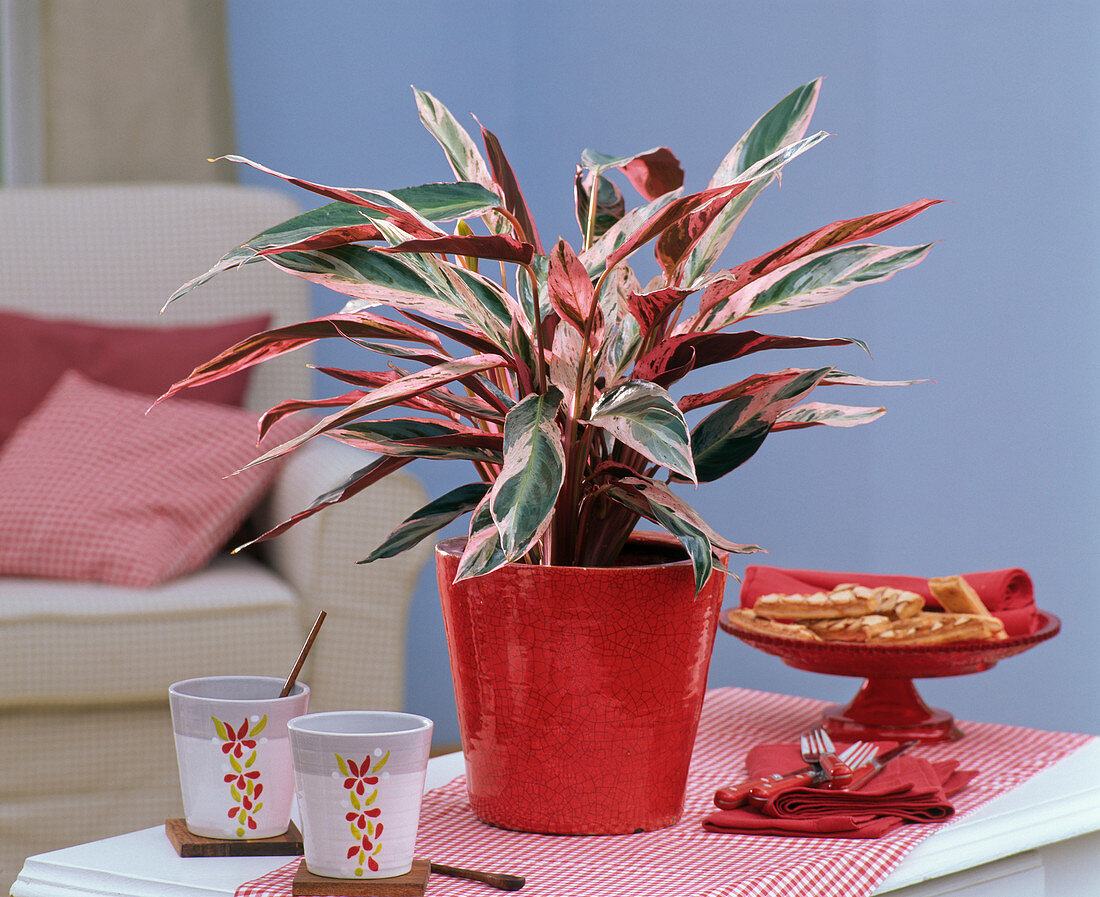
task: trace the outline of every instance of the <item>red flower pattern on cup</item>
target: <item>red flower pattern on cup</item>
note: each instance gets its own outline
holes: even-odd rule
[[[343,787],[347,792],[352,810],[345,815],[354,842],[347,852],[347,859],[357,859],[356,876],[363,876],[364,868],[375,872],[379,870],[378,856],[382,849],[381,837],[384,826],[379,820],[381,809],[372,805],[378,797],[379,772],[388,761],[389,755],[388,751],[372,765],[370,755],[360,763],[335,755],[340,772],[344,777]]]
[[[230,795],[234,803],[227,811],[227,818],[236,820],[239,824],[235,834],[242,838],[250,831],[255,831],[258,826],[255,815],[264,807],[260,797],[263,791],[263,784],[259,781],[261,774],[259,770],[253,768],[257,758],[257,736],[266,727],[267,719],[266,715],[250,727],[247,717],[238,728],[215,717],[211,718],[219,738],[224,742],[221,747],[223,753],[227,755],[232,770],[224,776],[224,782],[229,785]]]

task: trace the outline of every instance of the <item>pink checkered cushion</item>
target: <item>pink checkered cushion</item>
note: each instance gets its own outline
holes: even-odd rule
[[[223,546],[262,497],[276,471],[276,462],[267,462],[236,476],[228,476],[259,455],[255,440],[257,416],[251,411],[176,397],[148,411],[153,398],[96,383],[76,371],[68,371],[31,415],[24,419],[0,452],[0,574],[98,582],[148,588],[204,567]],[[276,444],[270,436],[264,447]]]

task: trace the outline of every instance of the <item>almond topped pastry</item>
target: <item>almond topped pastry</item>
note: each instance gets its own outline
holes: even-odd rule
[[[869,614],[864,616],[825,620],[810,620],[803,625],[823,640],[836,641],[867,642],[890,627],[893,622],[889,617],[879,614]]]
[[[759,596],[752,609],[742,608],[730,612],[729,619],[736,627],[759,633],[805,640],[861,643],[871,645],[921,645],[1007,638],[1002,621],[987,610],[974,590],[961,576],[929,579],[929,588],[945,611],[924,611],[924,597],[914,592],[887,586],[870,587],[852,583],[841,584],[829,591],[809,594],[771,594]]]
[[[871,594],[857,596],[852,588],[839,588],[828,593],[820,592],[808,595],[795,595],[773,594],[760,596],[752,607],[757,615],[771,619],[790,620],[826,619],[861,616],[876,611],[878,602]]]
[[[728,612],[727,619],[738,628],[761,634],[815,641],[820,641],[821,637],[805,626],[794,623],[785,623],[759,616],[750,608],[738,608]]]
[[[875,635],[869,642],[880,644],[902,644],[906,645],[948,643],[970,640],[1006,639],[1002,621],[989,615],[926,612],[910,619],[898,621]]]

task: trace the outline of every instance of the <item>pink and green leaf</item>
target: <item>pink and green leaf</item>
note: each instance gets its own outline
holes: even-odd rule
[[[405,203],[389,192],[359,188],[332,187],[311,182],[281,173],[241,156],[229,155],[220,158],[240,163],[327,198],[380,212],[385,220],[391,220],[411,236],[429,238],[442,232]]]
[[[215,381],[273,358],[281,356],[321,339],[340,337],[346,334],[366,338],[391,338],[408,340],[442,348],[439,338],[431,332],[364,312],[352,315],[337,314],[261,332],[237,343],[213,359],[199,366],[186,378],[174,384],[157,402],[161,402],[185,388]]]
[[[666,287],[643,293],[631,293],[627,300],[629,312],[638,322],[641,333],[644,337],[652,330],[661,326],[675,310],[681,306],[685,298],[690,295],[689,291],[673,287]]]
[[[457,568],[455,582],[486,574],[507,564],[508,559],[501,545],[500,536],[489,507],[491,496],[487,493],[475,509],[471,517],[467,542]]]
[[[596,401],[586,423],[601,428],[651,461],[668,469],[689,480],[695,481],[695,472],[687,423],[675,402],[662,387],[645,380],[630,380],[609,389]]]
[[[495,184],[501,189],[506,207],[518,221],[523,232],[515,236],[533,244],[539,255],[544,252],[534,221],[514,172],[504,153],[497,137],[478,122]]]
[[[819,425],[834,427],[847,428],[863,425],[879,419],[887,412],[884,407],[851,406],[818,402],[811,402],[795,406],[786,410],[779,415],[772,427],[772,432],[797,429]]]
[[[412,547],[443,528],[462,515],[475,509],[485,496],[489,488],[489,483],[477,482],[455,488],[425,505],[407,518],[366,558],[357,563],[363,564],[370,563],[377,559],[394,556]]]
[[[694,369],[731,360],[763,350],[806,348],[848,345],[855,345],[867,351],[864,341],[852,338],[826,338],[792,337],[766,334],[750,331],[689,333],[672,336],[655,345],[635,366],[634,375],[640,379],[650,380],[666,388]]]
[[[901,270],[914,266],[924,259],[933,245],[894,247],[869,244],[856,244],[830,248],[776,269],[746,285],[715,305],[699,319],[684,323],[676,328],[677,332],[701,329],[714,331],[748,317],[814,307],[835,301],[857,287],[885,281]]]
[[[410,239],[389,247],[374,247],[375,252],[401,253],[406,252],[450,253],[474,258],[503,261],[524,265],[530,264],[534,253],[534,247],[530,244],[506,235],[475,235],[466,236],[444,236],[428,239]]]
[[[515,405],[506,416],[504,431],[504,463],[489,493],[489,507],[500,538],[500,544],[508,561],[514,561],[526,554],[548,526],[564,479],[565,461],[561,430],[555,419],[563,398],[561,391],[550,386],[546,393],[530,395]]]
[[[618,169],[646,200],[651,201],[683,186],[684,172],[676,156],[666,147],[657,147],[632,156],[613,157],[586,148],[581,156],[581,165],[596,174],[609,169]]]
[[[579,256],[592,278],[598,277],[606,268],[607,259],[623,245],[655,215],[672,202],[681,198],[680,191],[673,191],[646,204],[629,210],[597,240]]]
[[[664,205],[647,219],[605,258],[605,268],[613,267],[650,240],[658,236],[687,217],[699,212],[714,204],[713,211],[729,202],[732,198],[749,186],[745,182],[706,190],[673,200]]]
[[[924,199],[887,211],[833,222],[793,240],[773,251],[736,266],[728,272],[740,287],[783,266],[831,247],[859,240],[866,240],[911,218],[941,201],[928,199]]]
[[[416,418],[393,418],[380,420],[357,421],[329,431],[328,436],[358,448],[389,456],[473,461],[499,465],[502,461],[503,435],[440,420]]]
[[[435,285],[402,258],[377,252],[360,245],[347,245],[301,252],[285,252],[264,257],[275,267],[308,281],[361,301],[368,307],[382,305],[402,310],[413,310],[455,323],[464,322],[462,311],[449,296],[441,296]]]
[[[232,550],[236,553],[254,544],[268,540],[282,534],[298,523],[331,506],[350,499],[383,478],[410,463],[414,458],[398,458],[385,456],[377,459],[367,466],[357,470],[338,485],[315,499],[309,506],[255,538]]]
[[[478,355],[445,363],[402,377],[374,390],[337,413],[327,416],[303,433],[271,449],[245,466],[243,470],[284,455],[315,436],[342,426],[368,414],[396,404],[400,401],[429,391],[439,386],[491,369],[506,366],[507,360],[497,355]]]
[[[560,238],[550,255],[547,282],[548,295],[551,307],[580,334],[590,333],[597,345],[602,338],[603,323],[601,309],[596,300],[593,285],[584,266],[579,260],[571,246]]]
[[[745,173],[790,145],[802,140],[807,130],[817,102],[821,84],[820,78],[796,89],[769,110],[743,135],[718,166],[708,185],[714,187],[742,180]],[[694,249],[684,265],[684,276],[687,283],[714,265],[756,197],[778,175],[774,171],[755,180],[750,188],[729,205],[710,233]],[[825,135],[815,135],[814,143]]]
[[[793,369],[766,375],[754,375],[729,388],[709,395],[714,396],[720,393],[724,404],[701,421],[691,432],[692,452],[699,482],[710,482],[723,476],[747,461],[760,447],[780,414],[800,401],[819,384],[830,368],[809,371]],[[683,398],[680,403],[682,409],[687,404]]]
[[[432,94],[413,87],[414,94],[421,122],[443,149],[451,169],[459,180],[474,182],[490,190],[494,187],[489,168],[468,132],[462,127],[452,113]]]

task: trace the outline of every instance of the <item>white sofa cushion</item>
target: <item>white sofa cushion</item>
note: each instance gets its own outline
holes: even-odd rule
[[[166,700],[170,683],[193,676],[241,673],[286,676],[299,652],[302,627],[299,603],[287,583],[251,557],[218,557],[208,569],[153,589],[135,589],[91,583],[71,583],[25,578],[0,578],[0,677],[0,708]]]

